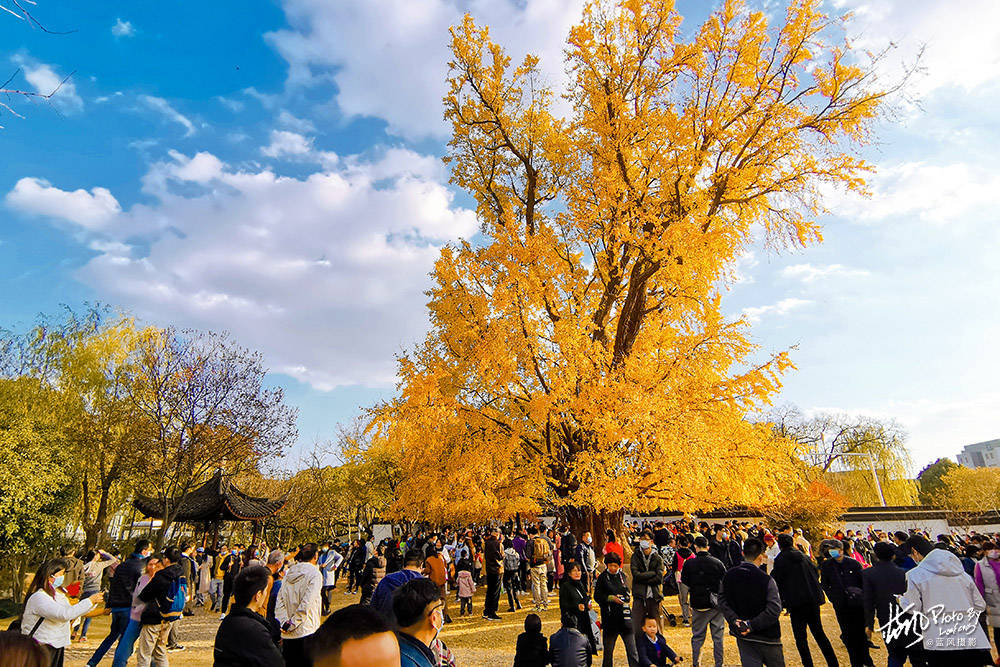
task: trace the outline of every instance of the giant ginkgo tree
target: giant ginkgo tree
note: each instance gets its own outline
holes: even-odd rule
[[[858,154],[880,116],[889,91],[876,80],[877,57],[857,56],[843,38],[843,20],[824,17],[816,0],[794,2],[777,26],[737,1],[726,2],[685,42],[679,30],[681,18],[668,0],[590,1],[567,40],[569,118],[556,115],[556,96],[531,55],[517,66],[470,16],[454,29],[445,115],[453,130],[448,157],[453,183],[475,197],[482,239],[446,246],[435,266],[429,304],[431,327],[425,341],[400,359],[400,396],[373,411],[379,436],[398,450],[403,482],[397,493],[396,511],[429,520],[491,519],[557,508],[580,530],[618,525],[625,510],[693,510],[758,501],[768,489],[792,483],[799,465],[794,444],[744,417],[769,401],[792,362],[785,352],[763,353],[750,339],[749,321],[724,317],[721,300],[737,261],[758,238],[778,249],[820,241],[821,194],[831,187],[862,190],[867,167]]]

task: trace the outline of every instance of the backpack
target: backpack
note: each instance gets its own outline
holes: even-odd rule
[[[520,556],[515,552],[505,552],[503,561],[504,569],[510,572],[517,572],[520,567]]]
[[[535,537],[532,541],[533,548],[532,551],[532,565],[536,566],[548,563],[550,555],[550,547],[549,543],[545,538]]]
[[[172,622],[181,618],[186,604],[187,592],[187,585],[185,576],[180,576],[172,582],[170,588],[163,600],[159,602],[160,612],[164,621]]]

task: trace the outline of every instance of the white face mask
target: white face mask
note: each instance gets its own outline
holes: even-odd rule
[[[989,559],[995,560],[1000,559],[1000,550],[994,549],[986,552]]]
[[[432,613],[440,619],[440,624],[435,624],[432,616],[431,623],[435,630],[434,641],[438,639],[444,623],[443,608],[439,608]]]

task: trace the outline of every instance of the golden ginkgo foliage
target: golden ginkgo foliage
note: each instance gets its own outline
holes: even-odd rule
[[[402,477],[396,510],[428,519],[499,517],[556,506],[575,516],[613,516],[627,509],[700,509],[758,500],[762,490],[795,476],[795,445],[744,418],[773,396],[792,361],[782,352],[760,362],[746,320],[727,320],[720,299],[737,261],[758,235],[781,247],[819,241],[820,192],[828,185],[861,190],[866,166],[857,154],[881,112],[887,92],[874,77],[874,64],[858,65],[846,43],[836,46],[841,23],[820,14],[818,0],[795,1],[777,27],[736,0],[725,2],[687,42],[679,31],[681,18],[667,0],[590,1],[568,38],[566,61],[572,117],[560,118],[553,111],[554,96],[531,55],[517,66],[470,16],[452,30],[452,57],[444,114],[454,128],[447,160],[454,183],[475,198],[483,241],[444,247],[434,269],[429,306],[432,327],[424,343],[400,359],[400,397],[374,411],[379,435],[398,447]]]

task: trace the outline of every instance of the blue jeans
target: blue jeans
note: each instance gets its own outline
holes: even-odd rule
[[[112,667],[126,667],[127,663],[133,652],[135,644],[139,636],[142,627],[140,622],[130,618],[127,626],[123,634],[118,643],[115,653]]]
[[[86,637],[91,621],[91,617],[84,617],[81,622],[79,634],[80,637]],[[101,589],[88,589],[81,591],[79,599],[83,600],[98,592]]]
[[[111,625],[109,633],[95,651],[91,657],[87,664],[91,666],[97,665],[116,640],[122,636],[128,626],[130,619],[130,607],[123,608],[111,608]]]

